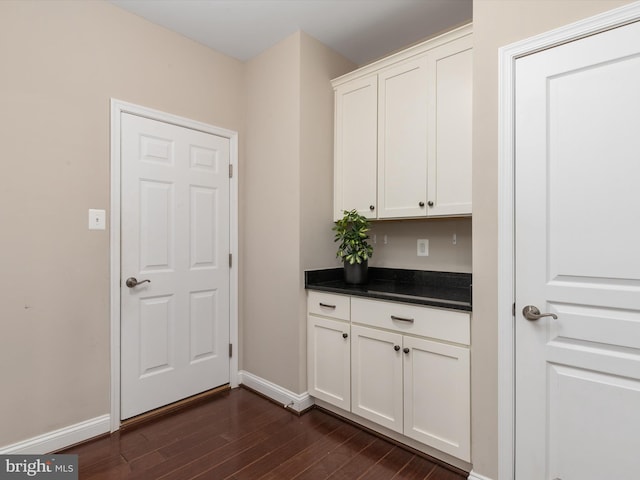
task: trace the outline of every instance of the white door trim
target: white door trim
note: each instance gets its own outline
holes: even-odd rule
[[[115,431],[120,428],[120,285],[121,273],[120,269],[121,253],[120,209],[121,139],[121,113],[128,113],[228,138],[230,142],[230,160],[233,171],[230,186],[230,250],[234,260],[230,273],[230,342],[233,346],[233,355],[230,360],[230,370],[229,375],[231,388],[238,386],[238,243],[238,132],[217,127],[196,121],[114,99],[111,99],[111,123],[110,226],[110,315],[111,335],[110,430]]]
[[[524,56],[606,30],[640,20],[640,1],[630,4],[604,13],[504,47],[499,49],[499,99],[498,218],[498,400],[498,478],[505,480],[514,480],[515,426],[515,365],[514,318],[512,314],[512,305],[515,300],[514,229],[514,161],[514,126],[515,62],[517,58]]]

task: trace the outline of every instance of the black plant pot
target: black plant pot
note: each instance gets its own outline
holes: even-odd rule
[[[344,265],[344,270],[345,282],[349,284],[366,284],[368,280],[368,262],[366,260],[359,264],[357,263],[351,264],[345,260]]]

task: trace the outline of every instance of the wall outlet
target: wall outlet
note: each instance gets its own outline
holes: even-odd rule
[[[417,256],[428,256],[429,254],[429,240],[427,239],[418,239],[417,242]]]

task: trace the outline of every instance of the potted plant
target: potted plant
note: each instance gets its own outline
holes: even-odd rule
[[[345,282],[353,284],[362,284],[367,282],[368,260],[373,255],[373,247],[367,243],[370,224],[368,219],[360,214],[354,209],[350,211],[345,210],[342,218],[335,222],[333,229],[336,232],[334,241],[339,243],[339,245],[336,256],[343,260],[345,277]]]

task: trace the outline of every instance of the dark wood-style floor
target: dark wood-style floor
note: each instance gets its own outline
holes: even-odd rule
[[[151,420],[58,453],[79,454],[79,478],[83,480],[114,479],[185,479],[282,480],[286,479],[311,480],[331,479],[462,480],[466,477],[375,436],[318,409],[298,416],[246,389],[239,388],[220,394],[179,411]]]

